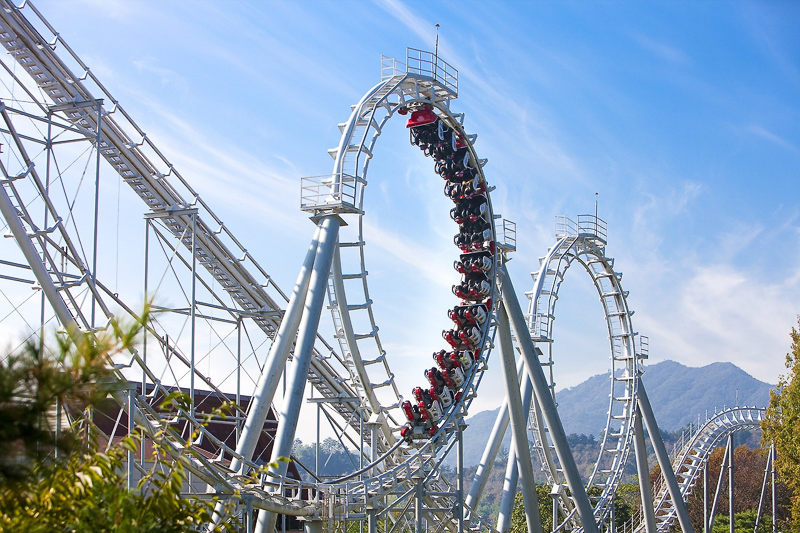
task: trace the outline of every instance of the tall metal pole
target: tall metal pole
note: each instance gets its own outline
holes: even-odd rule
[[[145,233],[144,256],[144,268],[143,283],[144,297],[146,301],[150,301],[150,297],[148,293],[149,273],[149,251],[150,219],[145,218]],[[148,327],[142,327],[142,352],[143,362],[141,386],[141,393],[143,396],[147,394],[146,386],[147,382],[147,363],[148,353],[147,349],[148,341]],[[144,433],[142,433],[140,444],[140,460],[143,466],[146,460],[145,439]]]
[[[290,457],[294,441],[297,425],[315,342],[333,257],[337,244],[341,218],[335,215],[322,216],[319,222],[320,231],[318,247],[309,281],[302,317],[299,325],[297,347],[292,361],[288,368],[288,379],[287,392],[284,398],[272,451],[270,463],[277,462],[277,467],[270,467],[270,474],[280,476],[286,473],[288,463],[278,459]],[[275,527],[277,513],[259,510],[256,533],[271,533]]]
[[[517,464],[523,478],[521,489],[523,497],[527,527],[529,533],[542,533],[542,528],[539,513],[539,508],[527,436],[526,415],[524,411],[517,377],[513,346],[508,315],[504,304],[501,303],[497,320],[497,335],[502,361],[501,367],[505,381],[511,422],[512,440],[517,452]],[[498,530],[503,533],[510,527],[510,518],[501,513],[498,518]]]
[[[647,395],[641,377],[637,377],[638,382],[637,387],[638,392],[637,399],[638,406],[642,415],[660,467],[668,488],[669,493],[677,514],[680,525],[684,533],[694,533],[693,527],[690,521],[686,504],[682,496],[665,446],[662,439]]]
[[[51,173],[51,159],[53,159],[52,146],[53,148],[52,129],[52,111],[48,109],[47,116],[47,124],[46,155],[47,153],[45,176],[45,195],[49,197],[49,189]],[[40,303],[41,307],[40,312],[40,349],[43,357],[44,353],[45,321],[46,297],[42,294]],[[43,206],[44,222],[43,227],[47,228],[49,223],[49,210],[46,204]],[[58,457],[60,447],[56,446],[55,451],[56,457]],[[45,251],[48,243],[45,239],[42,244]],[[60,415],[60,408],[57,414]],[[47,256],[46,250],[44,255]],[[61,428],[57,427],[57,431]]]
[[[464,470],[463,455],[464,451],[463,446],[463,431],[467,425],[461,420],[458,421],[456,434],[457,440],[457,507],[458,533],[464,533],[464,527]]]
[[[516,445],[512,442],[509,453],[504,480],[503,491],[501,497],[498,526],[498,530],[503,531],[503,528],[509,527],[516,495],[519,475],[518,460],[518,453]],[[523,384],[521,391],[521,395],[523,404],[523,412],[525,415],[525,427],[527,428],[529,424],[527,419],[530,413],[532,398],[532,384],[526,372],[521,377]],[[524,361],[520,361],[524,366]]]
[[[525,322],[525,318],[505,266],[502,267],[503,283],[502,299],[509,318],[511,327],[522,353],[533,387],[536,400],[541,409],[563,470],[567,485],[575,502],[578,514],[585,533],[598,533],[598,528],[594,519],[593,510],[572,454],[543,370]]]
[[[134,431],[135,419],[134,421],[136,387],[135,383],[126,383],[127,389],[128,429],[128,437],[132,438],[132,435]],[[134,460],[135,454],[134,450],[129,450],[127,456],[126,474],[128,490],[133,490],[135,486],[133,477],[134,475]]]
[[[98,239],[99,200],[100,192],[100,166],[101,154],[100,150],[101,136],[102,110],[102,100],[97,100],[97,116],[96,139],[95,143],[96,157],[95,190],[94,216],[93,237],[93,250],[91,280],[92,289],[91,302],[91,328],[96,327],[95,321],[96,307],[96,291],[97,269]]]
[[[771,457],[771,469],[772,513],[772,532],[777,533],[777,525],[776,527],[777,514],[776,510],[777,502],[776,475],[776,467],[775,463],[776,459],[776,454],[775,445],[773,442],[770,449]]]
[[[734,522],[734,449],[735,451],[734,442],[734,435],[732,432],[728,437],[728,441],[730,449],[728,460],[729,486],[729,529],[730,533],[735,533]]]
[[[638,474],[643,513],[645,518],[646,533],[656,533],[655,511],[654,508],[652,490],[650,480],[650,471],[647,459],[647,452],[645,443],[641,412],[637,405],[634,415],[634,449]]]
[[[704,460],[703,477],[703,503],[704,507],[703,518],[703,529],[704,533],[710,533],[709,524],[709,510],[708,505],[709,485],[709,459],[707,455]]]
[[[197,213],[191,214],[192,236],[192,260],[191,269],[192,281],[191,286],[190,319],[190,364],[191,366],[190,379],[191,414],[195,414],[195,372],[196,356],[195,352],[196,334],[196,260],[197,250],[196,245]]]

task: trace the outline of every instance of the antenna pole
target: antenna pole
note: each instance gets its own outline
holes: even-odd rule
[[[595,233],[597,236],[598,226],[598,197],[599,193],[597,191],[595,194]]]
[[[437,23],[435,26],[436,28],[435,51],[435,58],[433,68],[434,79],[435,78],[438,70],[438,52],[439,32],[440,24]]]

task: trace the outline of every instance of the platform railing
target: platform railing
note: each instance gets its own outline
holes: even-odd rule
[[[339,174],[305,177],[301,179],[301,210],[307,212],[334,211],[344,213],[359,213],[357,196],[360,189],[357,184],[364,181],[351,175],[343,173]]]
[[[578,234],[585,235],[594,236],[604,243],[607,243],[607,224],[605,221],[594,215],[578,215]]]
[[[381,58],[381,81],[385,81],[397,75],[403,75],[407,73],[406,64],[394,58],[382,55]]]
[[[577,227],[574,221],[568,217],[563,215],[559,215],[555,217],[555,237],[559,239],[567,237],[577,236]]]
[[[497,240],[497,245],[508,252],[514,252],[517,248],[517,234],[516,223],[507,219],[503,219],[499,225],[498,223]]]
[[[437,54],[412,48],[407,48],[407,55],[406,59],[407,73],[430,77],[439,82],[447,89],[457,95],[458,93],[458,71],[440,57]]]

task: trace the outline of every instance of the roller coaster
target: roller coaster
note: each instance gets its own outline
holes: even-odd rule
[[[633,451],[639,476],[644,512],[638,529],[650,533],[669,531],[676,519],[685,533],[692,531],[685,505],[710,451],[732,432],[757,426],[764,414],[760,408],[732,408],[708,420],[673,460],[666,452],[641,377],[649,343],[634,330],[621,275],[607,252],[607,224],[595,215],[556,218],[556,241],[538,265],[524,311],[505,265],[516,249],[516,225],[493,211],[489,177],[463,113],[457,113],[458,71],[436,54],[409,48],[403,61],[383,57],[380,81],[353,106],[337,147],[328,151],[335,163],[329,174],[301,179],[301,206],[316,226],[294,288],[284,291],[156,145],[30,1],[19,7],[1,0],[0,40],[7,53],[2,59],[0,211],[6,224],[0,271],[5,328],[27,328],[36,339],[49,327],[90,331],[105,328],[113,317],[137,317],[134,303],[145,294],[170,294],[170,305],[157,307],[147,322],[141,348],[113,362],[120,379],[130,386],[116,397],[121,407],[107,428],[110,441],[138,425],[149,439],[160,439],[171,456],[190,472],[187,491],[229,499],[246,531],[274,531],[288,516],[300,518],[308,531],[343,530],[356,521],[369,531],[508,531],[516,489],[522,490],[526,509],[537,509],[533,464],[537,461],[558,503],[554,530],[595,532],[609,527],[613,498]],[[454,267],[462,281],[453,286],[453,306],[442,310],[442,345],[431,347],[432,361],[419,367],[420,386],[400,391],[376,322],[368,281],[365,196],[369,166],[384,128],[406,126],[411,143],[428,156],[452,206]],[[560,287],[573,264],[587,271],[603,305],[611,356],[608,414],[599,455],[588,479],[581,479],[558,416],[554,378],[553,326]],[[124,250],[143,266],[143,287],[109,282],[120,261],[101,251],[117,248],[125,238],[111,232],[99,209],[109,175],[126,184],[143,202],[144,250]],[[291,458],[298,425],[313,423],[301,406],[311,404],[326,419],[342,447],[356,450],[352,472],[336,479],[322,478],[316,468]],[[463,438],[469,433],[464,420],[491,362],[504,374],[506,395],[474,479],[464,479]],[[508,426],[513,434],[499,516],[482,518],[476,511]],[[645,426],[663,476],[655,494],[649,484]],[[163,408],[160,401],[174,390],[184,390],[192,400],[188,407]],[[128,458],[129,483],[147,466],[144,448]],[[327,301],[333,325],[333,335],[324,334],[319,321]],[[457,461],[455,480],[443,475],[442,464],[453,454]],[[530,531],[541,531],[538,513],[526,514]],[[212,413],[224,401],[233,405],[225,419]],[[599,496],[588,497],[587,486],[600,488]],[[214,520],[228,520],[221,504]]]

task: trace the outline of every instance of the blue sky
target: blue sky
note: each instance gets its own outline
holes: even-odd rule
[[[520,299],[532,286],[529,275],[553,240],[554,216],[593,213],[598,192],[600,217],[608,222],[608,255],[616,259],[639,332],[650,337],[651,363],[670,358],[692,367],[729,360],[761,380],[775,384],[789,346],[789,332],[800,310],[800,45],[800,5],[790,2],[403,2],[398,0],[273,2],[37,1],[36,6],[286,291],[292,286],[314,228],[299,208],[299,177],[328,173],[333,163],[325,150],[338,145],[338,127],[361,96],[380,79],[380,54],[404,59],[406,46],[432,50],[436,23],[441,24],[439,54],[459,70],[459,97],[452,108],[466,114],[466,129],[478,134],[477,153],[489,159],[486,176],[497,189],[493,196],[494,209],[518,224],[519,244],[510,268]],[[408,144],[406,130],[397,118],[379,142],[371,168],[367,199],[368,270],[383,337],[405,394],[420,381],[431,351],[439,348],[451,295],[454,226],[447,217],[448,204],[430,161]],[[557,309],[556,340],[558,386],[570,386],[608,369],[608,348],[600,304],[584,273],[570,272]],[[499,390],[488,388],[478,403],[480,409],[499,405]],[[125,190],[132,215],[139,224],[142,206]]]

